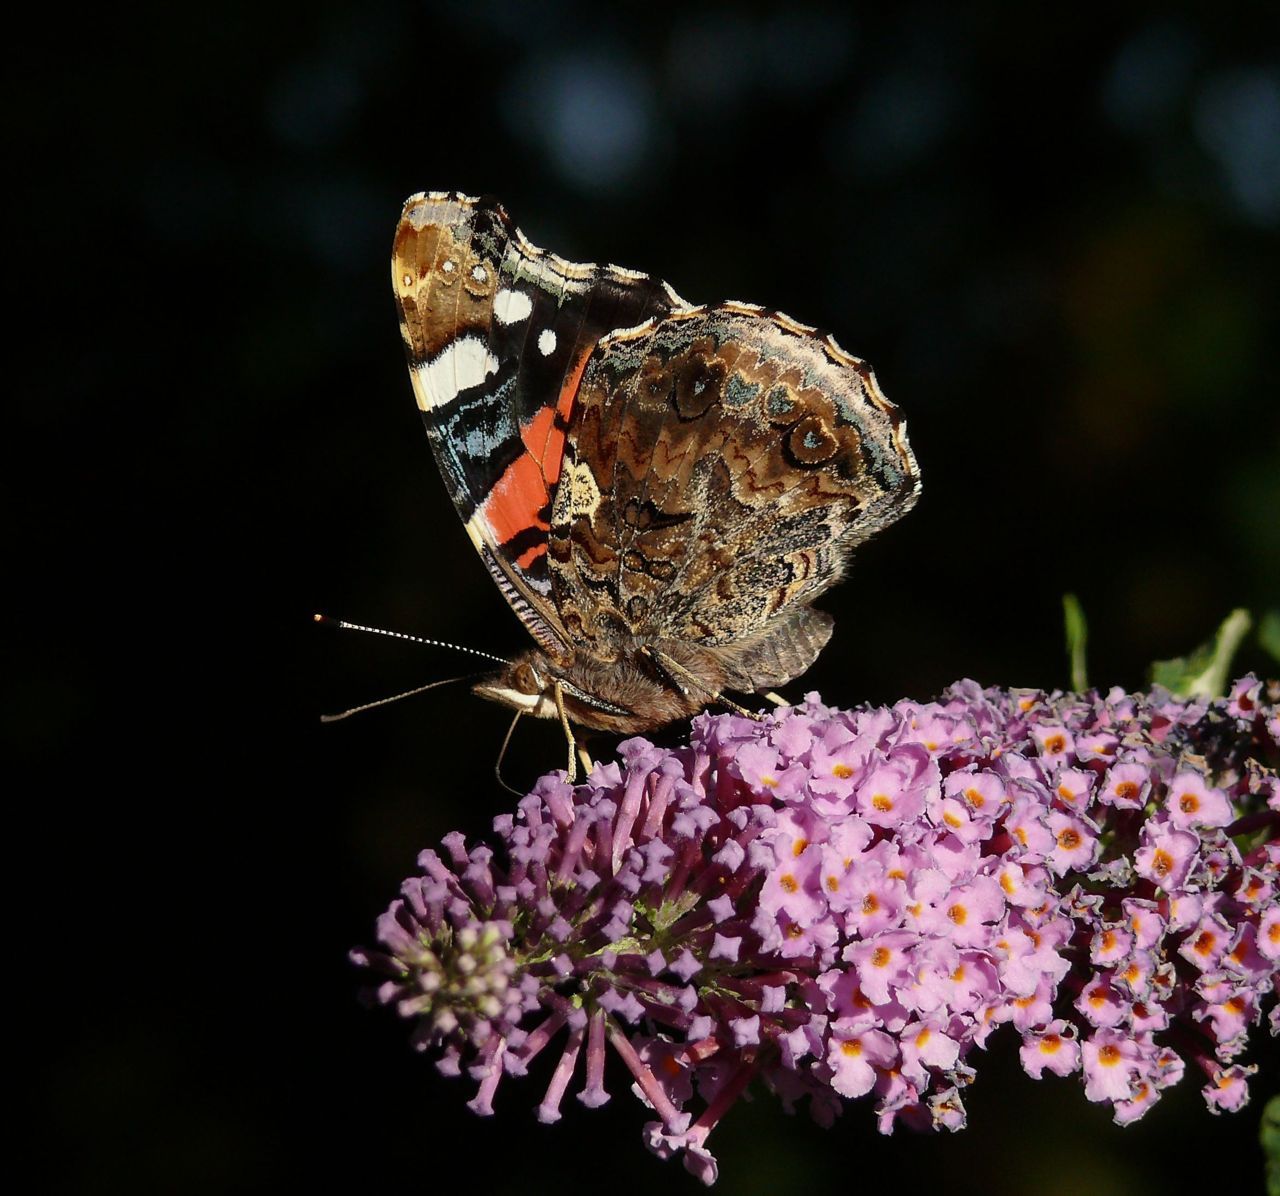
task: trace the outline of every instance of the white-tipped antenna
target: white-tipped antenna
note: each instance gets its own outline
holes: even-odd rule
[[[396,631],[356,624],[317,613],[313,617],[317,624],[334,627],[343,630],[350,630],[380,635],[425,645],[445,648],[505,664],[512,663],[505,658],[476,649]]]
[[[406,691],[349,709],[337,714],[323,715],[319,718],[322,723],[332,723],[362,712],[398,701],[438,687],[476,678],[485,675],[479,672],[437,681]]]

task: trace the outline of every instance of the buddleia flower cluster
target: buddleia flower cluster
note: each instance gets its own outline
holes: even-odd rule
[[[1274,995],[1280,949],[1280,720],[1274,695],[1249,675],[1223,701],[1178,700],[1166,693],[1046,693],[955,684],[935,702],[840,710],[814,696],[758,721],[732,714],[695,718],[688,745],[665,750],[637,737],[575,788],[560,774],[543,777],[513,815],[496,818],[493,847],[448,835],[378,922],[379,949],[353,952],[355,961],[382,979],[375,997],[414,1023],[414,1042],[447,1074],[467,1073],[477,1086],[470,1108],[488,1116],[498,1088],[547,1052],[555,1059],[536,1115],[552,1123],[571,1087],[586,1106],[604,1104],[606,1053],[620,1058],[650,1116],[644,1142],[711,1184],[717,1173],[707,1136],[752,1083],[829,1125],[847,1100],[867,1099],[884,1133],[896,1126],[962,1128],[976,1054],[996,1033],[1017,1034],[1027,1074],[1079,1075],[1087,1100],[1109,1103],[1119,1124],[1144,1116],[1189,1071],[1198,1075],[1211,1111],[1238,1110],[1248,1098],[1248,1038],[1265,1021],[1274,1036],[1280,1024]]]

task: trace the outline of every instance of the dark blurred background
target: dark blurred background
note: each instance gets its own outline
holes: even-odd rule
[[[954,678],[1049,687],[1067,683],[1059,596],[1075,590],[1089,615],[1094,682],[1141,686],[1148,661],[1189,650],[1235,605],[1260,611],[1280,598],[1280,447],[1275,406],[1280,208],[1280,43],[1272,4],[1073,6],[944,3],[595,5],[576,0],[373,3],[229,4],[50,10],[43,32],[10,45],[4,112],[17,213],[7,226],[19,334],[11,351],[16,537],[8,731],[33,769],[14,830],[17,930],[39,1064],[28,1092],[48,1191],[431,1190],[462,1170],[468,1186],[495,1193],[694,1184],[641,1148],[642,1111],[617,1076],[611,1106],[542,1128],[531,1117],[546,1076],[503,1086],[495,1121],[467,1113],[470,1083],[440,1079],[389,1015],[362,1012],[345,950],[363,941],[420,849],[456,827],[478,835],[512,802],[491,777],[507,716],[457,687],[323,729],[316,716],[466,669],[465,658],[313,629],[312,610],[511,654],[524,636],[474,557],[436,475],[406,378],[388,278],[388,248],[401,201],[420,188],[496,193],[535,242],[578,260],[610,260],[667,278],[691,301],[756,300],[833,331],[905,410],[926,486],[917,511],[860,553],[853,576],[821,603],[838,616],[836,638],[804,683],[839,703],[931,696]],[[1022,1078],[1008,1034],[977,1062],[969,1129],[958,1136],[878,1138],[862,1101],[829,1133],[783,1115],[768,1096],[736,1110],[714,1136],[726,1193],[898,1185],[953,1193],[1253,1191],[1261,1186],[1256,1124],[1270,1076],[1241,1116],[1210,1118],[1190,1077],[1140,1124],[1122,1131],[1071,1082]],[[519,786],[562,761],[558,729],[523,724],[505,770]],[[1267,665],[1251,643],[1240,667]]]

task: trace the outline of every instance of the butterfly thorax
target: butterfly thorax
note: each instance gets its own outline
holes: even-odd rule
[[[499,675],[473,687],[476,694],[538,718],[558,718],[557,685],[566,716],[574,725],[620,734],[636,734],[698,713],[721,686],[723,678],[705,654],[690,651],[687,645],[659,645],[634,641],[623,648],[617,659],[607,662],[578,653],[556,661],[537,648],[517,657]],[[699,679],[697,686],[684,679],[686,669]]]

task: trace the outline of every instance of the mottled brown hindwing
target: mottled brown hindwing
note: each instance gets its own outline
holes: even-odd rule
[[[605,338],[586,363],[563,473],[553,505],[549,560],[557,606],[569,637],[602,659],[616,657],[631,638],[674,641],[714,648],[725,666],[746,672],[763,689],[807,668],[830,634],[830,621],[806,610],[807,604],[840,576],[851,548],[911,509],[919,490],[918,475],[898,410],[882,396],[868,367],[807,327],[746,304],[674,312],[662,320]]]

